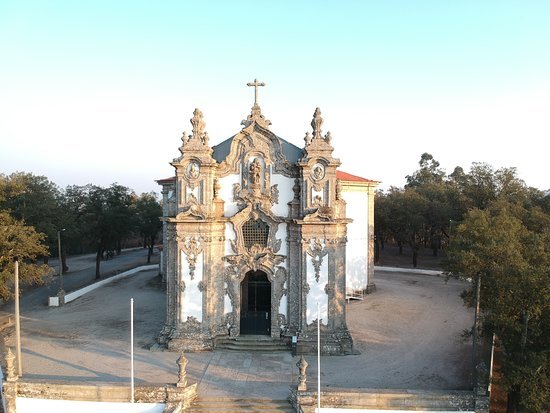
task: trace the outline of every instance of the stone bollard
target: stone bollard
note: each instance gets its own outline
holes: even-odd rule
[[[12,349],[8,347],[8,351],[5,357],[6,363],[6,376],[7,374],[6,380],[9,382],[13,382],[17,381],[18,377],[15,370],[15,361],[16,357],[15,356],[11,350]]]
[[[5,357],[6,365],[6,380],[3,384],[4,389],[4,397],[6,409],[6,413],[16,413],[16,403],[17,385],[18,376],[16,372],[15,363],[15,356],[9,347],[7,353]]]
[[[177,387],[186,387],[187,385],[186,372],[186,367],[188,363],[188,361],[185,356],[183,352],[181,352],[181,354],[177,361],[178,367],[178,381],[176,384]]]
[[[302,354],[299,361],[296,364],[299,370],[299,376],[298,380],[299,380],[297,388],[298,391],[307,391],[307,376],[306,372],[308,365],[307,361],[304,359],[303,354]]]

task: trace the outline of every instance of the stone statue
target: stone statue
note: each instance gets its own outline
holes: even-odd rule
[[[260,184],[261,165],[258,159],[254,159],[254,160],[251,164],[249,169],[250,177],[250,181],[252,185],[256,185]]]

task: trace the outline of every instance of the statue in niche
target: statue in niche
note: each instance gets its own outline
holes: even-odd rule
[[[254,159],[254,160],[251,164],[249,170],[250,177],[250,181],[252,185],[259,185],[260,183],[261,167],[261,165],[258,159]]]
[[[320,164],[315,164],[312,171],[313,179],[316,181],[321,180],[324,176],[324,169],[322,165]]]
[[[191,179],[196,179],[199,177],[200,173],[197,163],[193,162],[192,161],[189,165],[188,170],[188,177]]]

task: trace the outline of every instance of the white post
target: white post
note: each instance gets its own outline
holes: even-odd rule
[[[133,314],[134,300],[132,297],[130,302],[131,310],[131,318],[130,322],[131,336],[131,403],[134,403],[134,333],[133,329],[134,325]]]
[[[317,412],[320,413],[321,411],[321,383],[320,379],[321,375],[320,354],[321,354],[320,347],[320,317],[319,302],[317,302],[317,331],[318,329],[317,345],[318,349],[317,354],[317,368],[318,372],[317,377],[318,381],[317,386],[318,393],[317,402]]]
[[[15,278],[14,282],[15,284],[15,319],[16,341],[16,352],[18,371],[18,376],[21,377],[22,375],[22,370],[21,347],[20,324],[19,299],[19,264],[16,258],[14,262],[15,268]]]

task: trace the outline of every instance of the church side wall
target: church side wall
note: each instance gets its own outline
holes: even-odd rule
[[[353,222],[347,226],[347,236],[348,240],[346,254],[346,288],[349,290],[366,290],[369,282],[368,276],[369,258],[369,196],[368,189],[356,188],[343,188],[343,197],[346,202],[347,217],[353,219]]]

